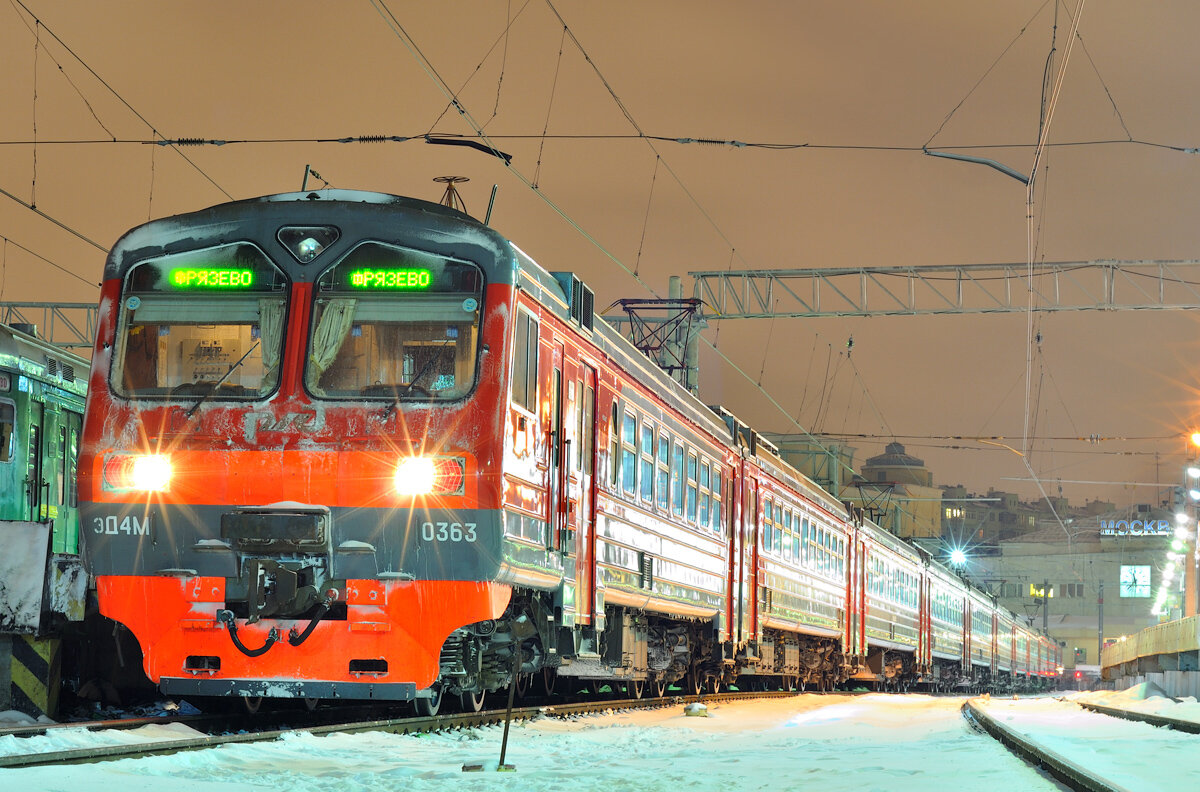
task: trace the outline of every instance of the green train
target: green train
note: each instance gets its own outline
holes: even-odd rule
[[[77,478],[77,462],[90,362],[40,339],[32,325],[0,325],[0,710],[13,709],[35,716],[55,716],[62,690],[73,696],[112,701],[117,697],[114,664],[140,671],[140,657],[135,642],[127,648],[121,630],[99,616],[80,554]]]

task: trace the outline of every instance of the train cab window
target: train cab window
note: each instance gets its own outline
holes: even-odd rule
[[[636,490],[637,475],[636,458],[637,425],[635,416],[627,412],[623,416],[622,441],[621,472],[623,491],[628,495],[633,496]]]
[[[710,466],[707,460],[700,460],[698,485],[699,499],[697,521],[701,528],[709,529],[710,479]]]
[[[689,453],[687,457],[687,490],[686,497],[687,519],[694,524],[697,520],[698,496],[698,463],[697,456],[693,453]]]
[[[358,246],[318,278],[315,291],[304,384],[313,395],[329,398],[412,399],[423,402],[460,399],[474,388],[483,290],[483,273],[477,265],[424,252],[369,241]],[[528,382],[530,363],[524,371]]]
[[[683,485],[684,449],[681,443],[676,442],[673,446],[670,471],[672,502],[672,513],[678,516],[683,517],[684,495]]]
[[[669,479],[670,475],[669,460],[670,439],[668,435],[660,429],[657,441],[657,478],[656,483],[658,508],[665,513],[668,509],[669,503]]]
[[[643,420],[640,438],[640,474],[641,484],[640,491],[641,499],[648,503],[653,503],[655,474],[654,467],[654,426],[649,420]]]
[[[13,459],[15,438],[14,434],[15,416],[15,406],[9,402],[0,401],[0,463],[7,463]]]
[[[131,268],[124,282],[111,384],[118,394],[129,397],[210,396],[216,399],[260,398],[273,390],[278,382],[283,339],[286,302],[286,278],[257,247],[245,242],[179,253],[142,261]]]
[[[531,413],[536,413],[538,373],[538,354],[539,322],[524,311],[518,311],[514,326],[514,343],[511,390],[513,403]]]

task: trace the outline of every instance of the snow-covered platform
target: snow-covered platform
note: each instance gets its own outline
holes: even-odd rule
[[[1104,648],[1101,657],[1102,678],[1113,683],[1118,690],[1146,683],[1156,684],[1170,697],[1200,697],[1200,615],[1155,625]]]

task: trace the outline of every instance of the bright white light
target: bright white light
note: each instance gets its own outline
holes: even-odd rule
[[[1181,525],[1186,524],[1189,518],[1187,514],[1183,512],[1176,512],[1175,517],[1176,521]]]
[[[166,456],[158,455],[139,456],[134,459],[130,473],[130,480],[135,489],[146,491],[163,491],[168,488],[172,475],[172,468],[169,460]]]
[[[1188,494],[1192,501],[1200,501],[1200,489],[1193,488],[1188,490]]]
[[[1186,472],[1189,477],[1195,479],[1200,479],[1200,466],[1192,465],[1187,467]]]
[[[1184,542],[1180,539],[1176,539],[1172,541],[1171,546],[1172,550],[1180,552],[1184,550],[1186,546]]]
[[[422,495],[431,493],[434,487],[435,479],[435,467],[432,459],[421,457],[413,457],[402,460],[397,468],[394,479],[396,491],[403,495]]]
[[[1182,540],[1186,540],[1190,538],[1190,531],[1184,527],[1180,527],[1175,530],[1174,534],[1177,538]]]
[[[959,548],[954,548],[950,554],[950,560],[953,565],[957,566],[961,566],[965,564],[967,560],[966,552]]]

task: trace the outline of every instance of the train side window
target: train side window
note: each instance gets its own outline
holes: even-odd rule
[[[684,449],[681,443],[675,442],[673,446],[670,473],[671,477],[672,511],[676,516],[682,516],[684,501],[683,483]]]
[[[644,419],[641,427],[640,446],[640,468],[641,487],[640,492],[642,500],[652,504],[654,496],[654,427],[650,421]]]
[[[698,519],[698,525],[702,528],[706,529],[710,527],[709,515],[710,495],[710,466],[707,460],[700,460],[698,487],[699,491]]]
[[[635,416],[627,412],[623,416],[621,471],[623,490],[626,494],[631,496],[635,495],[637,477],[636,460],[637,421]]]
[[[712,504],[710,512],[710,525],[717,534],[724,535],[725,520],[724,519],[723,478],[720,468],[713,466],[712,473]]]
[[[515,404],[532,413],[536,413],[537,391],[538,342],[539,332],[538,322],[523,311],[518,311],[515,326],[514,353],[512,379],[512,399]]]
[[[8,402],[0,402],[0,462],[10,462],[14,455],[14,444],[15,406]]]
[[[772,551],[774,540],[774,530],[773,509],[772,500],[768,497],[764,497],[763,502],[763,516],[762,547],[763,551],[768,552]]]
[[[590,385],[580,388],[585,397],[579,409],[580,416],[578,445],[580,452],[580,460],[578,467],[584,473],[589,475],[593,474],[594,454],[594,436],[595,428],[594,421],[595,399],[595,389]]]
[[[695,523],[697,519],[698,496],[697,481],[697,456],[693,453],[688,453],[687,458],[687,485],[686,498],[687,518],[689,522]]]
[[[620,480],[620,430],[619,426],[621,411],[618,403],[614,401],[612,408],[610,419],[609,471],[611,489],[615,492],[618,488]]]
[[[783,509],[781,501],[776,501],[775,506],[775,520],[776,528],[774,540],[774,549],[777,555],[782,555],[783,547]]]
[[[657,440],[657,504],[659,509],[665,513],[668,509],[669,505],[670,453],[670,439],[666,432],[660,430]]]
[[[793,543],[792,513],[790,509],[786,509],[783,514],[784,535],[783,540],[783,554],[787,561],[794,561]]]

